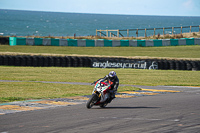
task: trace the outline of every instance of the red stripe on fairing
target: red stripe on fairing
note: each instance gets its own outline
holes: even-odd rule
[[[104,82],[100,82],[103,84],[107,86],[108,86],[108,84]]]
[[[105,90],[103,92],[104,96],[107,92],[107,90],[111,89],[111,86],[110,86]]]
[[[110,87],[107,88],[107,89],[103,91],[104,96],[107,92],[108,89],[109,91]]]

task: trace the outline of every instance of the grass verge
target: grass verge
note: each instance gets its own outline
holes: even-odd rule
[[[40,83],[22,82],[0,82],[0,103],[6,102],[19,101],[34,99],[45,99],[60,98],[64,98],[74,96],[91,95],[92,91],[94,86],[78,85],[58,84],[44,83]],[[125,86],[127,87],[119,87],[119,92],[126,91],[134,91],[140,89],[138,88],[133,87],[129,86]]]
[[[100,78],[102,78],[112,70],[116,71],[117,74],[120,80],[120,84],[139,85],[148,85],[152,86],[161,85],[171,85],[194,86],[199,86],[200,84],[199,82],[200,78],[200,71],[186,71],[168,70],[164,70],[130,69],[113,69],[91,68],[85,68],[57,67],[14,67],[0,66],[0,79],[3,80],[8,80],[31,81],[38,81],[71,82],[78,82],[91,83],[96,80]]]
[[[27,53],[28,54],[47,54],[51,55],[51,54],[72,55],[79,55],[100,56],[113,56],[134,57],[143,57],[148,58],[146,57],[166,58],[187,58],[191,59],[192,58],[196,58],[200,59],[199,53],[200,49],[200,45],[186,46],[178,46],[158,47],[68,47],[40,46],[12,46],[0,45],[0,54],[6,54],[6,52],[11,52],[11,54]]]
[[[97,79],[102,78],[112,70],[116,71],[117,74],[120,80],[120,84],[139,85],[148,85],[152,86],[161,85],[169,85],[192,86],[200,86],[200,71],[190,71],[158,70],[150,70],[128,69],[111,69],[89,68],[71,68],[49,67],[14,67],[0,66],[0,80],[12,80],[25,81],[23,82],[0,82],[0,102],[5,102],[10,101],[30,99],[41,99],[56,98],[85,95],[90,95],[93,89],[93,86],[80,85],[58,84],[48,83],[26,82],[27,81],[37,81],[72,82],[80,82],[91,83]],[[120,86],[118,90],[119,92],[140,89],[129,86]]]

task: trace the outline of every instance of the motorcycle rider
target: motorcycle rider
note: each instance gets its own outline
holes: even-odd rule
[[[104,77],[103,80],[107,80],[111,86],[111,88],[109,92],[110,94],[110,98],[108,102],[108,103],[112,101],[113,98],[114,100],[115,96],[115,95],[117,91],[119,84],[119,80],[117,76],[115,71],[110,71],[112,72],[108,72],[110,73]]]

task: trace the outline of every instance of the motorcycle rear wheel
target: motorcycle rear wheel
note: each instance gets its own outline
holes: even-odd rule
[[[89,109],[93,106],[96,101],[97,101],[98,97],[96,94],[92,94],[92,95],[88,101],[87,100],[86,107]]]

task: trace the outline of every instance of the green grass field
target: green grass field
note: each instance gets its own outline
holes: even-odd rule
[[[133,57],[137,56],[154,57],[161,58],[159,57],[178,58],[199,58],[200,60],[200,52],[199,54],[200,49],[200,45],[188,46],[179,46],[159,47],[69,47],[41,46],[12,46],[0,45],[0,52],[14,52],[40,54],[57,54],[70,55],[74,54],[79,55],[87,55],[94,56],[92,55],[103,56],[118,56]]]
[[[0,80],[12,80],[25,81],[23,82],[0,82],[0,102],[4,102],[16,100],[31,99],[43,99],[74,96],[83,95],[90,95],[93,89],[93,86],[79,85],[56,84],[50,83],[45,83],[27,82],[30,81],[47,81],[70,82],[80,82],[91,83],[96,80],[103,77],[111,71],[111,69],[91,68],[71,68],[49,67],[12,67],[0,66]],[[148,85],[152,86],[161,85],[169,85],[192,86],[200,86],[200,71],[179,71],[167,70],[169,71],[163,70],[150,70],[128,69],[112,69],[116,72],[120,80],[120,84],[139,85]],[[130,90],[134,90],[139,88],[129,87],[131,86],[125,87],[120,86],[118,91]]]
[[[149,85],[153,86],[160,85],[173,85],[192,86],[196,86],[200,85],[199,78],[200,80],[200,71],[188,71],[166,70],[153,70],[131,69],[113,69],[91,68],[77,68],[65,67],[67,68],[61,67],[7,67],[1,66],[0,69],[0,79],[3,80],[9,80],[30,81],[47,81],[68,82],[78,82],[91,83],[96,80],[100,78],[102,78],[112,70],[116,71],[117,74],[120,80],[120,84],[139,85]]]
[[[47,81],[70,82],[81,82],[90,83],[98,79],[103,77],[107,74],[112,70],[116,71],[118,76],[120,80],[120,84],[139,85],[148,85],[152,86],[161,85],[167,85],[190,86],[200,86],[200,71],[191,71],[159,70],[150,70],[128,69],[111,69],[89,68],[77,68],[45,67],[16,67],[0,66],[0,80],[18,80],[24,82],[0,82],[0,102],[7,102],[16,100],[35,99],[42,99],[64,97],[74,96],[81,95],[90,95],[93,89],[93,86],[75,85],[59,84],[45,83],[27,82],[30,81]],[[116,56],[133,57],[138,56],[142,57],[171,58],[183,58],[196,59],[200,60],[200,46],[181,46],[159,47],[64,47],[42,46],[12,46],[0,45],[0,54],[7,54],[7,52],[13,52],[9,54],[17,53],[38,54],[53,54],[72,55],[74,54],[79,55],[102,56]],[[119,87],[118,91],[130,90],[134,90],[139,88],[129,87]]]

